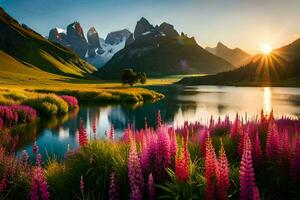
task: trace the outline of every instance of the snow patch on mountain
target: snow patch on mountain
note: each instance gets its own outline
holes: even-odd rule
[[[105,43],[104,39],[101,38],[99,39],[100,43],[101,49],[103,53],[99,54],[99,53],[96,48],[96,51],[95,49],[96,55],[95,57],[88,57],[88,53],[86,59],[89,63],[90,63],[98,68],[100,68],[106,64],[113,56],[116,53],[121,50],[125,47],[126,38],[124,37],[122,41],[116,44],[110,45],[112,44]]]

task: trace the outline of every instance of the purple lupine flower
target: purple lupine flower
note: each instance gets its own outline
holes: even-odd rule
[[[152,177],[152,172],[150,175],[149,173],[148,180],[148,186],[147,184],[148,188],[148,199],[151,200],[155,200],[156,196],[156,190],[153,175]]]
[[[43,171],[41,167],[38,167],[34,169],[31,185],[30,199],[33,200],[38,200],[40,199],[45,200],[49,200],[50,198],[50,194],[48,190],[48,185],[45,177],[43,173]]]
[[[255,181],[255,177],[251,152],[251,143],[249,137],[246,132],[244,139],[244,149],[241,162],[240,165],[239,180],[240,178],[240,199],[243,200],[253,200],[255,196],[257,199],[257,195],[259,198],[259,194],[257,194],[257,189]]]
[[[277,127],[273,120],[271,120],[269,124],[269,128],[267,136],[266,145],[266,155],[268,159],[273,160],[281,160],[277,158],[281,157],[280,156],[280,145],[278,131]]]
[[[131,142],[129,154],[128,159],[128,174],[131,191],[130,199],[138,199],[138,197],[141,197],[144,189],[144,181],[142,171],[140,164],[140,160],[137,153],[136,149],[136,145],[134,140],[131,141]]]
[[[111,123],[111,127],[109,131],[109,140],[110,142],[114,142],[114,128],[112,124]]]
[[[28,162],[29,156],[26,150],[23,150],[22,153],[22,161],[24,165],[25,163],[25,166]]]
[[[216,163],[217,165],[215,150],[212,144],[210,137],[209,136],[206,142],[206,147],[205,166],[205,177],[206,181],[205,192],[205,199],[208,200],[214,199],[215,195],[215,187],[214,178],[216,174]]]
[[[292,162],[292,166],[291,169],[292,169],[291,171],[293,180],[298,181],[300,182],[300,135],[297,140],[295,152],[294,158]]]
[[[36,156],[36,166],[39,166],[40,167],[42,162],[42,158],[40,153],[39,152]]]
[[[175,157],[177,153],[178,146],[177,141],[176,134],[173,128],[169,128],[170,145],[170,155],[171,157]]]
[[[83,193],[84,191],[84,182],[83,177],[81,174],[79,187],[81,192]]]
[[[116,183],[116,173],[114,172],[112,172],[110,177],[110,181],[109,196],[109,200],[118,200],[120,199],[119,190],[119,189]]]
[[[33,149],[32,149],[34,154],[37,154],[39,150],[39,148],[37,144],[37,143],[36,139],[34,142]]]
[[[228,162],[225,150],[221,139],[221,147],[220,149],[218,161],[216,167],[216,179],[218,194],[220,200],[226,200],[227,198],[227,190],[228,190],[230,185],[229,178],[229,169]]]

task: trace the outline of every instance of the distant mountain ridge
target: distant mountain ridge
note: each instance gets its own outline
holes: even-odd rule
[[[204,48],[208,51],[213,54],[226,60],[232,64],[237,67],[239,67],[251,61],[251,55],[250,55],[244,51],[242,49],[238,48],[231,49],[227,47],[227,46],[220,42],[218,42],[217,46],[212,48],[208,47]]]
[[[182,74],[205,73],[214,73],[234,69],[235,67],[225,60],[210,53],[198,45],[193,37],[189,37],[183,33],[179,34],[174,28],[174,26],[165,22],[160,25],[153,26],[148,20],[142,17],[137,23],[133,34],[129,36],[126,42],[125,48],[116,53],[104,66],[95,73],[95,75],[104,78],[120,78],[123,69],[130,67],[137,71],[141,71],[146,72],[148,76],[160,76]]]
[[[87,60],[90,63],[97,67],[101,67],[112,57],[114,53],[125,47],[125,43],[128,38],[131,34],[130,30],[124,29],[109,33],[105,40],[99,37],[97,30],[93,27],[90,28],[87,33],[87,38],[85,37],[84,32],[79,22],[74,22],[67,26],[67,30],[60,28],[54,28],[49,31],[49,40],[53,41],[73,50],[76,53],[83,59]]]
[[[188,77],[184,78],[178,82],[179,84],[194,85],[237,85],[242,84],[247,85],[251,84],[264,85],[270,85],[274,84],[279,85],[283,84],[290,85],[300,85],[300,42],[300,38],[295,41],[285,46],[272,50],[272,53],[269,55],[265,55],[259,54],[254,56],[251,62],[244,66],[235,70],[230,71],[201,77]],[[298,80],[298,82],[294,82]]]
[[[52,74],[77,77],[89,77],[92,72],[96,70],[94,67],[83,60],[71,51],[60,45],[51,42],[36,32],[24,25],[19,24],[18,22],[10,16],[0,7],[0,49],[1,53],[0,62],[2,72],[9,71],[16,67],[17,63],[20,65],[17,71],[13,72],[17,74],[33,72],[34,71],[46,72]],[[32,76],[36,74],[28,74]]]

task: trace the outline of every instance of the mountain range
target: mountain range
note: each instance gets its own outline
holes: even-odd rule
[[[51,42],[25,25],[21,24],[10,16],[0,7],[0,65],[1,77],[7,78],[12,77],[15,75],[26,75],[26,78],[31,77],[41,77],[51,75],[58,75],[72,77],[82,77],[87,78],[92,76],[90,74],[96,70],[94,67],[82,59],[72,51],[58,44],[55,44]]]
[[[300,39],[298,39],[288,45],[272,50],[272,53],[267,55],[261,54],[256,55],[253,57],[251,62],[237,69],[231,71],[219,73],[214,75],[210,75],[201,77],[187,77],[182,79],[178,83],[182,84],[195,85],[247,85],[251,84],[258,85],[299,85],[300,71]]]
[[[251,61],[251,55],[250,55],[241,49],[239,48],[235,48],[233,49],[229,48],[222,43],[220,42],[218,42],[216,47],[211,48],[209,47],[204,48],[211,53],[215,55],[224,59],[232,64],[237,67],[239,67]]]
[[[60,28],[54,28],[49,31],[48,39],[53,42],[58,43],[66,47],[71,49],[80,56],[80,57],[98,68],[103,66],[114,54],[125,47],[125,43],[128,38],[131,34],[130,30],[125,29],[109,33],[105,39],[99,37],[97,30],[93,27],[90,28],[87,33],[87,39],[79,22],[75,22],[68,25],[66,29]]]
[[[126,42],[125,48],[116,53],[106,64],[95,73],[96,76],[103,78],[120,78],[121,75],[124,68],[132,68],[137,71],[143,71],[149,76],[161,76],[181,74],[185,74],[204,73],[202,74],[214,73],[234,69],[235,67],[227,61],[210,53],[196,43],[194,37],[189,37],[183,33],[179,34],[174,28],[174,26],[165,22],[159,25],[154,26],[146,19],[143,16],[137,23],[135,27],[134,33],[129,36]]]

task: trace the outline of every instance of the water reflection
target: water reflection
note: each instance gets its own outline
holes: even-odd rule
[[[151,88],[166,94],[166,98],[155,103],[150,103],[130,105],[101,105],[85,106],[81,105],[80,109],[68,115],[46,120],[40,120],[28,126],[24,126],[14,131],[19,133],[21,142],[19,146],[19,150],[26,149],[30,154],[35,137],[41,149],[41,153],[45,156],[46,152],[63,157],[67,148],[77,148],[78,142],[77,131],[80,119],[82,119],[90,139],[95,137],[100,138],[107,138],[106,133],[112,124],[114,125],[116,136],[120,137],[124,129],[130,123],[137,129],[144,128],[145,117],[149,126],[155,126],[157,111],[161,110],[162,119],[167,123],[177,126],[182,124],[186,121],[198,121],[207,122],[212,115],[215,119],[219,116],[224,117],[228,115],[232,120],[235,116],[236,112],[245,115],[251,116],[258,115],[263,108],[268,114],[273,109],[276,117],[283,115],[293,117],[299,116],[300,105],[299,101],[300,97],[300,89],[296,88],[279,88],[239,87],[225,87],[203,86],[186,87],[178,86],[163,86],[165,87],[152,86]]]
[[[266,114],[269,114],[270,113],[272,109],[272,105],[271,90],[269,87],[264,87],[263,90],[263,99],[264,105],[263,109]]]

